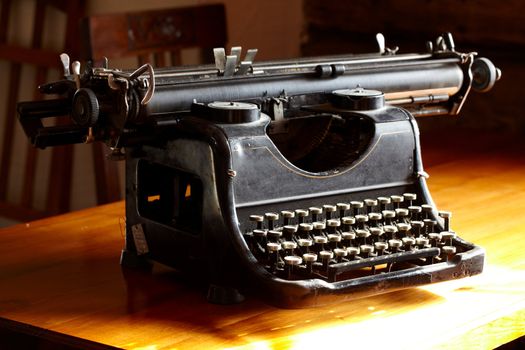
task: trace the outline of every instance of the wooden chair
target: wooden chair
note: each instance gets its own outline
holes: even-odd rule
[[[141,12],[92,16],[84,19],[81,27],[82,37],[78,37],[78,25],[84,9],[85,0],[36,0],[32,45],[28,48],[8,43],[9,16],[14,0],[0,0],[0,61],[9,60],[9,89],[6,107],[6,120],[3,131],[0,172],[0,216],[24,221],[69,211],[70,205],[72,178],[73,148],[69,145],[52,148],[51,165],[44,208],[35,209],[35,183],[43,177],[36,173],[37,160],[42,151],[35,149],[26,141],[23,147],[28,147],[24,168],[21,199],[14,203],[10,200],[9,190],[11,186],[10,165],[22,152],[16,148],[13,136],[18,125],[16,121],[16,103],[18,99],[23,65],[36,66],[36,79],[31,89],[35,89],[34,99],[43,98],[35,87],[47,81],[47,72],[52,69],[60,70],[59,53],[41,48],[46,18],[46,7],[51,6],[65,13],[67,17],[66,38],[63,51],[68,52],[73,59],[80,57],[77,44],[83,43],[83,58],[99,59],[104,56],[111,58],[135,56],[139,59],[138,63],[149,62],[155,66],[178,65],[182,64],[181,51],[187,48],[202,48],[202,57],[210,60],[213,47],[224,46],[226,41],[225,11],[223,5],[214,5]],[[115,162],[106,160],[104,145],[95,142],[93,152],[97,201],[98,205],[121,199],[118,170]]]
[[[31,37],[31,43],[30,47],[23,46],[17,43],[8,42],[10,23],[17,19],[10,16],[11,12],[15,6],[25,6],[29,7],[32,3],[2,0],[0,11],[0,60],[8,63],[8,89],[5,107],[1,106],[5,119],[0,159],[0,216],[9,218],[19,221],[30,220],[57,213],[68,211],[70,200],[73,152],[71,146],[57,147],[52,150],[48,190],[44,208],[36,209],[34,204],[35,198],[35,183],[45,177],[36,174],[37,159],[42,153],[30,146],[28,142],[24,142],[24,147],[28,147],[27,152],[15,147],[15,137],[18,126],[16,115],[16,104],[19,99],[19,94],[22,89],[34,92],[33,99],[39,99],[43,97],[35,88],[46,81],[48,71],[60,68],[59,53],[44,48],[43,43],[46,21],[49,20],[50,7],[57,9],[66,15],[65,43],[63,48],[70,52],[78,52],[74,35],[79,21],[83,14],[84,0],[72,0],[68,1],[60,0],[35,0],[35,6],[34,17],[20,22],[25,26],[32,20],[34,25]],[[26,154],[22,177],[23,186],[19,201],[12,201],[13,196],[9,191],[12,186],[13,178],[10,171],[13,161],[22,154]],[[23,70],[27,66],[31,66],[36,68],[34,83],[29,86],[21,86]],[[20,31],[20,25],[14,29]]]
[[[81,26],[83,58],[97,62],[106,56],[110,61],[110,68],[112,59],[127,57],[137,57],[139,65],[149,63],[156,67],[177,66],[183,63],[189,64],[203,63],[212,59],[214,47],[224,47],[226,43],[226,27],[225,10],[223,5],[206,5],[200,6],[136,12],[98,15],[91,16],[84,19]],[[119,198],[118,170],[115,162],[106,160],[104,156],[105,150],[104,146],[99,143],[94,143],[95,174],[97,179],[106,178],[116,181],[109,185],[103,181],[97,181],[97,192],[99,203],[112,201]],[[182,50],[189,48],[199,48],[201,52],[200,62],[182,62]]]

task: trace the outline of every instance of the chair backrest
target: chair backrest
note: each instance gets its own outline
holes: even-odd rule
[[[82,21],[81,28],[82,57],[87,60],[99,61],[104,57],[110,59],[129,57],[136,57],[139,64],[149,63],[156,67],[176,66],[183,64],[190,64],[206,63],[212,59],[213,47],[224,47],[226,43],[226,25],[225,10],[223,5],[204,5],[191,7],[99,15],[89,16]],[[119,173],[115,162],[107,160],[104,154],[107,152],[102,144],[96,142],[94,149],[95,173],[98,203],[106,203],[120,198]],[[191,48],[200,49],[199,62],[182,62],[181,50]]]
[[[84,49],[84,57],[100,61],[103,57],[116,58],[134,56],[138,57],[139,64],[150,63],[155,67],[175,66],[181,64],[180,51],[187,48],[200,48],[202,53],[201,59],[205,61],[212,58],[212,48],[217,47],[224,47],[227,39],[226,34],[226,22],[224,5],[208,5],[180,8],[91,16],[83,21],[82,30]]]
[[[8,61],[7,78],[9,82],[5,108],[0,114],[6,113],[1,137],[0,170],[0,217],[6,217],[21,221],[26,221],[71,210],[73,161],[87,161],[73,156],[73,146],[58,146],[45,151],[34,149],[26,140],[21,144],[28,149],[23,153],[13,140],[19,126],[16,120],[16,106],[21,91],[28,89],[20,82],[26,65],[36,67],[35,79],[31,84],[34,94],[24,99],[39,99],[43,97],[35,88],[49,79],[48,72],[55,69],[61,71],[59,53],[43,48],[43,36],[49,26],[47,7],[53,7],[66,15],[65,42],[62,51],[68,53],[74,59],[82,58],[99,60],[103,57],[114,58],[138,56],[138,63],[148,62],[157,67],[182,64],[181,51],[188,48],[201,48],[200,62],[186,62],[193,64],[212,59],[212,48],[226,45],[226,19],[223,5],[210,5],[116,14],[94,15],[80,20],[84,12],[85,0],[35,0],[34,22],[30,48],[7,41],[13,35],[7,31],[15,27],[9,22],[16,19],[10,17],[13,8],[22,3],[9,0],[0,0],[0,63]],[[93,147],[93,160],[96,195],[96,204],[102,204],[121,199],[120,177],[116,162],[106,160],[107,150],[103,144],[95,143]],[[41,158],[50,159],[49,174],[44,176],[36,167]],[[36,188],[35,184],[46,180],[44,200],[35,194]],[[21,163],[21,153],[24,158],[21,176],[10,170],[14,162]],[[21,183],[19,195],[12,195],[14,183]],[[25,20],[22,25],[28,26]]]
[[[76,53],[78,40],[74,40],[73,34],[83,13],[84,0],[58,1],[37,0],[32,2],[21,2],[9,0],[1,0],[0,15],[0,61],[7,66],[7,89],[5,107],[0,104],[0,123],[4,118],[4,124],[0,127],[2,139],[0,159],[0,216],[22,221],[33,219],[56,213],[68,211],[70,202],[72,165],[72,147],[58,147],[51,151],[51,172],[47,177],[37,173],[37,160],[44,152],[34,149],[26,140],[21,147],[15,144],[15,135],[19,134],[16,113],[16,105],[22,92],[33,91],[33,99],[42,98],[35,87],[47,81],[48,71],[60,69],[59,53],[43,47],[45,28],[50,25],[46,22],[56,20],[56,14],[49,10],[50,6],[66,17],[64,50]],[[36,210],[35,201],[35,193],[36,183],[44,181],[48,179],[47,191],[41,205]],[[21,22],[17,16],[12,16],[12,12],[19,10],[19,6],[29,7],[35,5],[33,18],[24,18]],[[33,26],[29,45],[22,46],[20,36],[9,31],[20,32],[32,21]],[[23,82],[23,75],[34,70],[34,78],[29,85]],[[14,163],[22,164],[20,172],[12,171]],[[18,193],[13,194],[15,183],[22,184]],[[21,12],[32,13],[25,8]],[[22,147],[28,147],[26,152]]]

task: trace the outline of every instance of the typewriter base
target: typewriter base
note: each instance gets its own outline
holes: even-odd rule
[[[208,285],[207,301],[214,304],[227,305],[239,303],[245,301],[245,295],[256,295],[270,304],[285,308],[296,308],[322,306],[327,304],[342,302],[424,285],[473,276],[482,272],[484,267],[484,249],[476,247],[465,254],[457,255],[450,261],[428,266],[368,276],[348,281],[337,282],[320,289],[311,289],[308,281],[294,281],[302,285],[306,291],[304,295],[295,295],[296,290],[294,286],[288,290],[285,283],[277,293],[269,295],[264,288],[261,292],[259,281],[250,279],[248,275],[244,276],[246,283],[238,288],[213,284]],[[151,270],[153,265],[151,261],[143,256],[138,256],[135,252],[123,250],[121,257],[121,264],[123,268]],[[203,281],[195,279],[195,284],[202,284]],[[296,296],[290,299],[289,295]]]

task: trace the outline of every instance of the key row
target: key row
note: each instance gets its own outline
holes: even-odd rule
[[[290,236],[299,232],[300,236],[314,233],[330,233],[360,230],[386,230],[389,232],[393,230],[405,232],[410,230],[414,230],[414,235],[419,236],[420,234],[433,232],[437,222],[427,216],[411,215],[410,209],[399,208],[395,210],[384,210],[380,213],[358,214],[354,216],[347,216],[340,218],[332,218],[320,221],[294,223],[289,220],[293,216],[285,216],[285,220],[279,223],[279,214],[275,213],[266,213],[264,216],[260,215],[251,215],[250,220],[255,223],[253,232],[266,231],[276,231],[283,232],[286,236]],[[443,231],[450,231],[450,223],[451,213],[446,211],[440,211],[439,215],[444,221]],[[284,211],[285,215],[292,212]],[[314,219],[319,219],[319,217],[315,217]],[[266,226],[264,223],[266,217]]]

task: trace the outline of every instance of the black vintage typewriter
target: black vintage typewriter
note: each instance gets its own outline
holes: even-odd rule
[[[214,50],[216,65],[154,69],[147,64],[132,72],[109,68],[107,61],[99,68],[88,63],[81,74],[79,62],[73,62],[71,74],[68,55],[62,55],[66,79],[39,87],[42,92],[63,95],[60,99],[20,103],[18,109],[23,128],[36,147],[103,141],[112,149],[109,157],[126,160],[126,242],[121,261],[124,266],[143,266],[155,260],[208,281],[208,300],[224,304],[242,301],[245,290],[255,289],[270,301],[284,307],[312,306],[477,274],[483,270],[484,250],[460,238],[450,227],[451,213],[437,210],[427,189],[415,117],[458,113],[471,89],[481,92],[491,89],[501,72],[487,59],[456,51],[451,34],[445,34],[427,45],[426,54],[399,54],[385,47],[383,35],[378,35],[379,52],[373,54],[307,58],[296,60],[254,63],[256,50],[248,50],[243,58],[240,48],[233,48],[229,56],[223,48]],[[68,114],[72,121],[69,125],[43,127],[42,118]]]

